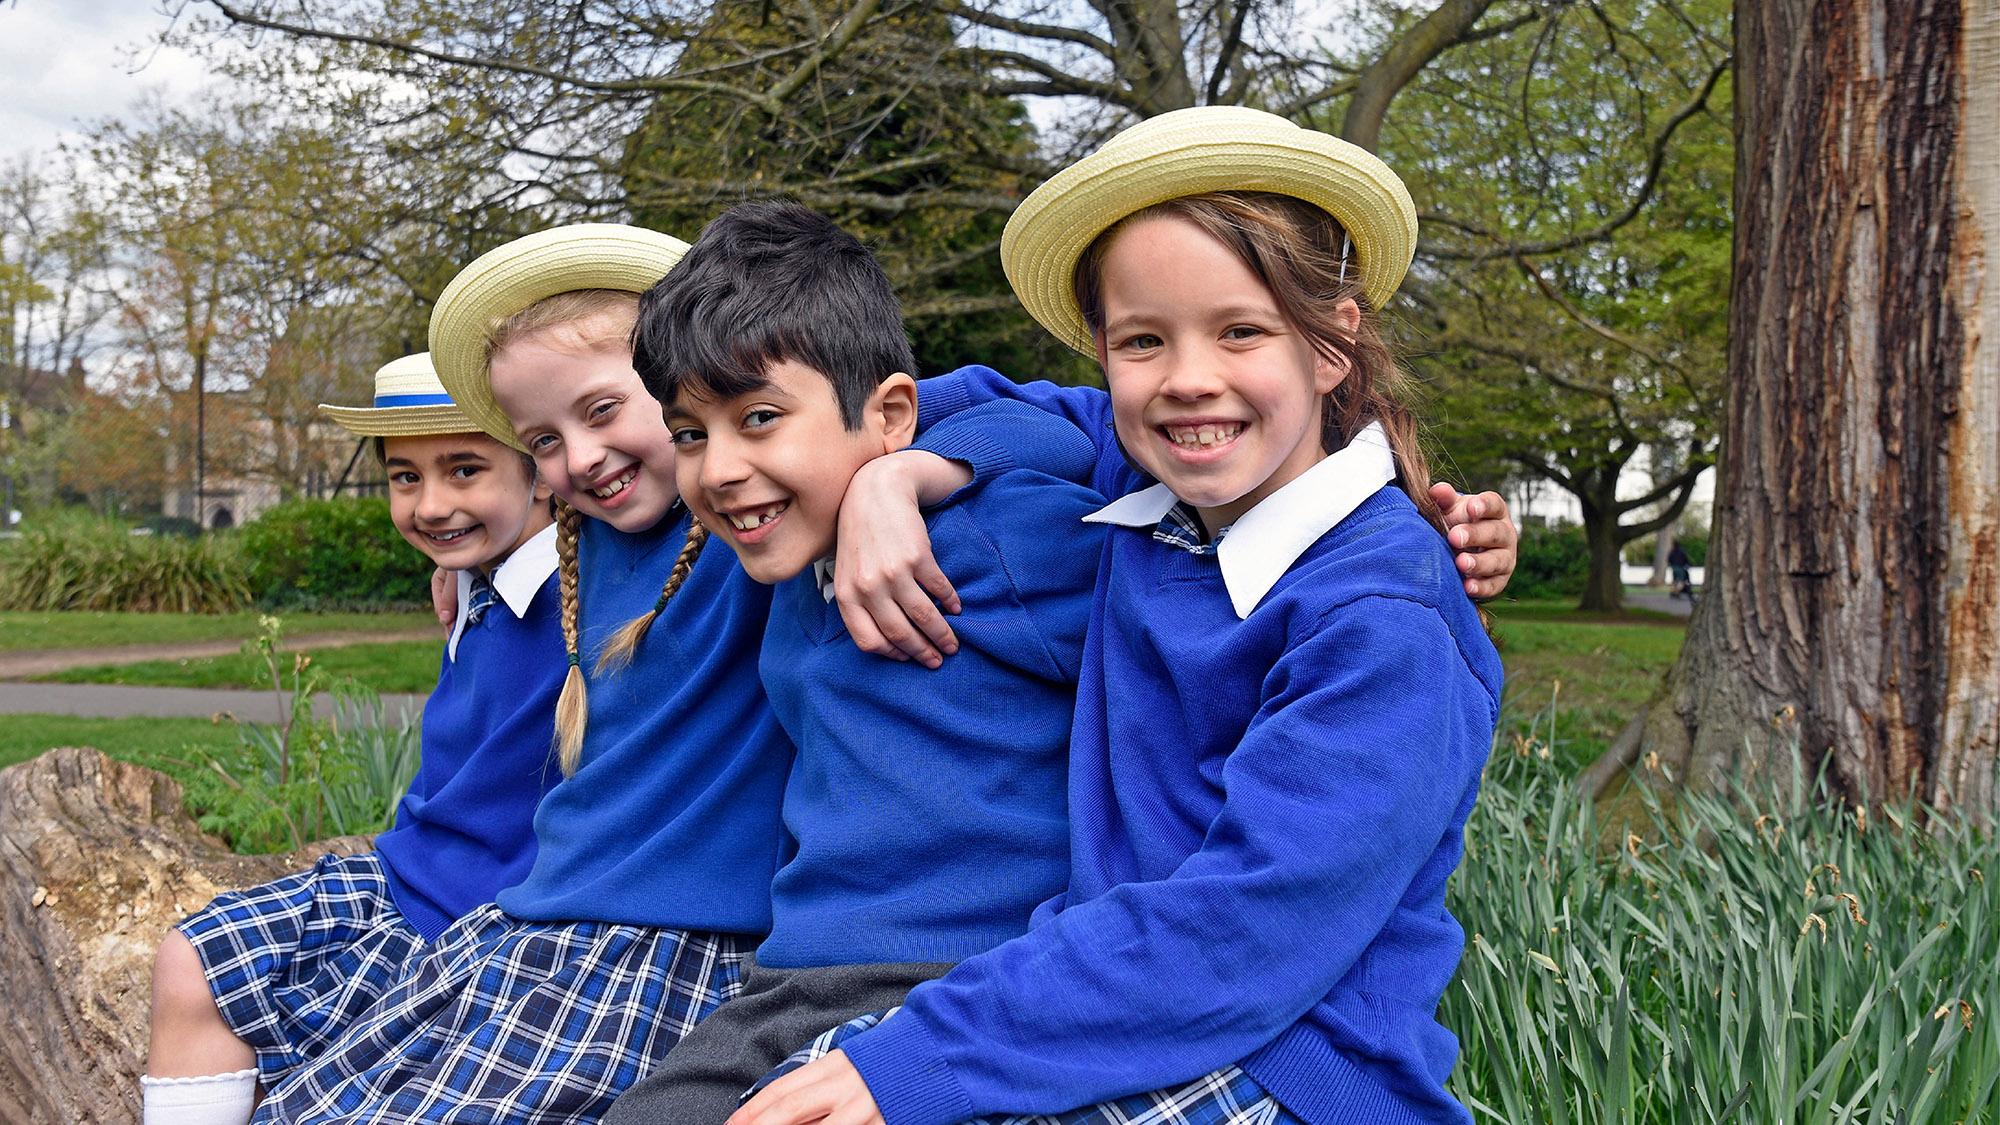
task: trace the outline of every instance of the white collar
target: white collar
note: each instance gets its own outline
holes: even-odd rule
[[[819,591],[824,601],[831,604],[835,599],[835,591],[833,581],[834,559],[830,557],[815,560],[813,564],[813,573]]]
[[[532,604],[534,597],[557,567],[556,527],[552,524],[515,549],[489,576],[496,594],[518,618],[524,617]],[[448,656],[455,662],[457,644],[463,632],[468,611],[474,573],[470,570],[454,571],[457,579],[457,614],[448,642]]]
[[[1395,476],[1394,458],[1379,422],[1368,425],[1341,450],[1326,457],[1240,516],[1217,545],[1215,553],[1237,617],[1245,619],[1301,554]],[[1124,497],[1085,517],[1085,521],[1139,528],[1155,528],[1179,499],[1162,483]]]

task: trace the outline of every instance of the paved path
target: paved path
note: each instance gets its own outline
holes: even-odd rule
[[[1627,588],[1622,601],[1629,608],[1640,608],[1662,612],[1685,618],[1691,615],[1693,602],[1684,598],[1672,598],[1664,591],[1636,590]]]
[[[290,699],[265,689],[219,689],[124,685],[9,682],[77,667],[172,659],[191,659],[233,654],[241,650],[241,641],[223,640],[94,648],[0,652],[0,714],[53,714],[105,718],[150,717],[210,717],[220,714],[257,722],[278,722]],[[351,644],[441,640],[440,630],[383,633],[324,633],[281,638],[283,651],[332,648]],[[420,715],[426,695],[382,695],[386,717],[393,722],[405,714]],[[315,714],[323,719],[333,714],[332,696],[323,693],[315,697]]]
[[[221,714],[251,721],[276,722],[290,701],[266,690],[201,689],[149,686],[0,682],[0,714],[53,714],[103,718],[148,717],[210,717]],[[420,715],[426,695],[383,695],[385,717],[393,721],[404,714]],[[315,698],[315,714],[322,718],[332,716],[332,698],[324,693]]]
[[[242,640],[217,640],[141,644],[75,649],[20,650],[0,652],[0,680],[28,679],[77,667],[135,663],[155,660],[204,658],[236,654],[242,650]],[[327,633],[280,637],[281,651],[304,651],[367,643],[388,643],[418,641],[443,641],[443,631],[429,630],[374,633]]]

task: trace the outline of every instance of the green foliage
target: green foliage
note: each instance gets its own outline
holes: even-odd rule
[[[1413,362],[1435,392],[1435,434],[1469,480],[1545,480],[1579,497],[1586,523],[1615,533],[1598,538],[1609,547],[1644,535],[1714,458],[1726,368],[1733,162],[1728,73],[1730,8],[1713,0],[1663,6],[1646,0],[1544,7],[1534,34],[1495,37],[1442,55],[1397,100],[1383,156],[1406,177],[1426,221],[1425,259],[1407,284],[1426,351]],[[1626,468],[1648,465],[1660,495],[1643,497],[1618,488]],[[1616,590],[1617,554],[1605,548],[1592,591]],[[1662,137],[1658,175],[1643,206],[1632,207]]]
[[[1582,527],[1572,524],[1551,525],[1531,523],[1521,528],[1516,570],[1508,585],[1507,595],[1525,600],[1576,596],[1582,592],[1589,573],[1590,559]]]
[[[133,535],[124,525],[78,512],[53,511],[0,551],[0,610],[29,611],[86,610],[225,614],[245,607],[250,593],[244,564],[234,540],[222,535],[191,539],[154,535]]]
[[[821,64],[813,96],[796,98],[775,120],[725,87],[661,95],[626,144],[623,183],[636,222],[692,240],[708,220],[743,201],[789,197],[818,209],[868,244],[890,277],[903,303],[921,375],[981,362],[1023,378],[1090,380],[1095,368],[1038,329],[1019,307],[998,264],[997,245],[1012,201],[1034,185],[1020,170],[1033,156],[1033,131],[1019,102],[978,92],[987,79],[959,47],[950,20],[934,7],[919,6],[878,14],[837,56]],[[679,62],[680,67],[723,64],[753,84],[777,81],[797,65],[782,45],[821,38],[814,26],[837,22],[844,9],[818,0],[786,5],[734,2],[715,4]]]
[[[273,508],[239,531],[250,585],[260,604],[268,608],[376,609],[427,604],[432,562],[402,539],[390,519],[387,499],[378,497],[345,497],[322,500],[293,500]]]
[[[1450,1086],[1481,1122],[1704,1122],[1779,1123],[1993,1121],[2000,1058],[2000,945],[1990,937],[2000,915],[2000,885],[1986,877],[2000,862],[1994,838],[1920,808],[1892,807],[1872,819],[1836,801],[1811,778],[1761,779],[1726,797],[1683,794],[1673,806],[1642,782],[1634,789],[1638,823],[1599,823],[1567,774],[1543,759],[1533,733],[1497,749],[1466,833],[1466,855],[1448,896],[1470,939],[1460,970],[1439,1011],[1464,1050]]]
[[[206,810],[197,818],[203,829],[226,837],[239,852],[287,851],[333,835],[377,833],[391,824],[396,805],[416,773],[421,745],[416,724],[408,715],[393,727],[386,722],[378,694],[349,680],[333,686],[303,653],[286,662],[276,646],[281,627],[278,618],[266,616],[262,633],[243,647],[265,664],[270,688],[287,701],[286,713],[278,725],[239,723],[236,743],[212,749],[190,748],[204,763],[203,785],[188,787],[189,805]],[[335,717],[324,721],[313,717],[313,695],[330,687],[335,697]]]

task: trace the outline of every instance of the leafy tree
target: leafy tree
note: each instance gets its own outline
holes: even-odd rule
[[[92,137],[93,155],[116,188],[111,207],[126,257],[120,322],[143,384],[166,403],[166,416],[195,494],[221,471],[299,491],[332,474],[330,447],[315,438],[317,402],[366,397],[368,373],[380,356],[387,304],[365,247],[372,236],[372,164],[338,131],[283,114],[258,102],[214,103],[190,111],[152,108],[135,123],[106,123]]]
[[[1490,40],[1437,60],[1403,97],[1385,140],[1393,163],[1407,168],[1427,219],[1426,265],[1409,288],[1431,355],[1420,364],[1439,397],[1437,435],[1459,464],[1487,477],[1525,477],[1550,482],[1579,500],[1592,565],[1582,607],[1611,610],[1621,603],[1621,547],[1675,522],[1713,456],[1723,386],[1730,194],[1726,12],[1715,0],[1679,5],[1619,0],[1543,22],[1536,35]],[[1654,486],[1621,498],[1618,485],[1635,466],[1653,468]],[[1647,186],[1632,222],[1612,225],[1633,182]]]

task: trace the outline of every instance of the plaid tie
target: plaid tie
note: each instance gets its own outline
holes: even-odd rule
[[[476,625],[490,605],[499,599],[491,582],[485,575],[476,573],[472,576],[471,589],[468,596],[466,626]]]

